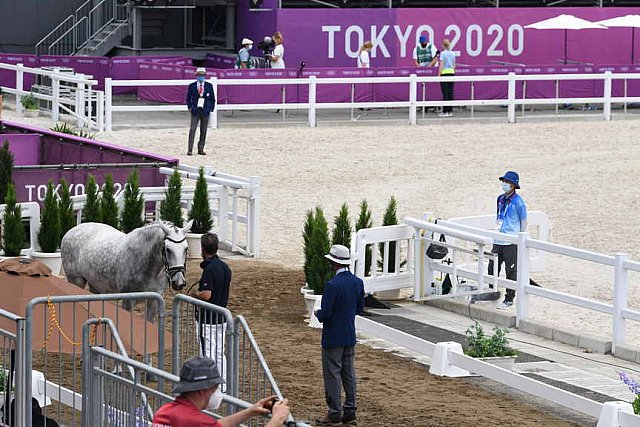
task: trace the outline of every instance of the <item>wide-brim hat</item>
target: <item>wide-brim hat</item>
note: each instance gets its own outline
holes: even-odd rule
[[[329,259],[331,262],[342,265],[350,265],[351,262],[350,257],[350,252],[348,248],[342,245],[333,245],[330,250],[329,254],[325,254],[325,258]]]
[[[201,75],[199,74],[205,75],[206,73],[206,69],[204,67],[200,67],[196,69],[196,75]]]
[[[507,171],[504,175],[499,178],[500,181],[506,181],[513,184],[517,190],[521,188],[519,184],[519,176],[516,172],[512,171]]]
[[[253,44],[253,41],[251,39],[247,38],[243,38],[242,43],[242,45]]]
[[[180,373],[180,381],[174,386],[172,391],[174,395],[179,395],[188,392],[203,390],[211,388],[224,382],[215,364],[214,360],[200,356],[196,356],[187,360],[182,367]]]

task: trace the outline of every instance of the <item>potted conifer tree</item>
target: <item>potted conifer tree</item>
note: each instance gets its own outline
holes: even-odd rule
[[[305,294],[305,300],[312,307],[309,314],[311,317],[313,308],[317,300],[321,300],[322,295],[325,283],[331,279],[333,275],[333,271],[329,262],[324,256],[330,251],[330,243],[328,225],[323,212],[322,208],[318,206],[315,210],[314,223],[309,242],[310,258],[308,268],[306,274],[306,280],[309,286],[315,292],[312,294]],[[313,300],[313,305],[310,304]]]
[[[121,229],[124,233],[128,233],[131,231],[144,225],[143,214],[144,216],[144,200],[139,190],[139,175],[137,169],[134,169],[129,175],[125,187],[124,200],[124,204],[121,216]]]
[[[53,181],[49,180],[47,187],[41,218],[40,228],[37,235],[38,243],[41,251],[32,251],[31,257],[47,265],[51,270],[54,275],[59,275],[61,270],[62,261],[61,260],[61,254],[59,250],[61,229],[59,208],[54,189]]]
[[[338,214],[334,219],[334,227],[332,237],[332,245],[341,245],[345,246],[350,249],[351,247],[351,237],[352,229],[349,217],[348,207],[347,203],[343,203],[340,210]]]
[[[101,215],[99,194],[99,190],[95,178],[92,174],[89,174],[86,186],[86,200],[82,212],[82,223],[90,222],[94,222],[98,223],[101,222]]]
[[[383,217],[382,226],[386,226],[397,225],[399,222],[397,212],[397,199],[393,196],[391,196]],[[390,273],[394,273],[396,269],[396,257],[399,257],[397,245],[395,241],[391,241],[388,246],[388,254],[387,271]],[[377,292],[376,295],[382,300],[397,300],[402,298],[402,289],[395,289],[397,290],[392,290]],[[384,257],[385,244],[379,244],[380,259],[382,260]],[[379,267],[383,269],[382,261],[379,261]]]
[[[13,168],[14,164],[14,158],[13,154],[9,149],[9,141],[5,140],[3,144],[0,148],[0,204],[3,204],[7,193],[7,187],[13,182],[12,177]]]
[[[372,213],[370,209],[366,200],[362,200],[360,204],[360,209],[358,218],[355,225],[355,230],[356,232],[362,229],[370,228],[373,226],[372,217]],[[370,273],[372,258],[371,246],[367,245],[365,252],[365,267],[364,272],[367,277]]]
[[[6,206],[3,216],[2,227],[2,245],[4,252],[4,257],[17,257],[21,255],[21,251],[25,245],[25,231],[22,222],[21,207],[17,202],[17,198],[14,184],[9,184],[7,188],[7,192],[5,196],[5,202]]]
[[[105,181],[100,199],[100,210],[102,223],[109,225],[117,229],[119,220],[118,215],[118,207],[115,198],[115,190],[113,177],[110,173],[105,176]]]
[[[76,225],[76,217],[73,211],[73,204],[71,198],[69,183],[64,179],[60,179],[60,186],[58,204],[60,215],[60,240],[72,228]]]
[[[306,214],[305,222],[303,227],[303,231],[302,235],[303,239],[303,245],[304,263],[303,270],[305,274],[305,278],[307,277],[310,266],[311,254],[312,254],[311,250],[310,241],[313,230],[315,218],[313,210],[308,210]],[[305,281],[305,285],[300,289],[301,294],[313,294],[313,289],[309,288],[308,282]]]
[[[181,195],[182,181],[180,175],[176,167],[173,174],[169,177],[167,188],[165,192],[165,199],[161,202],[160,215],[161,219],[172,223],[179,228],[183,227],[183,221],[181,201]]]
[[[191,228],[191,232],[186,234],[187,240],[189,246],[188,253],[189,258],[199,258],[201,255],[200,241],[202,234],[209,232],[213,226],[213,222],[209,203],[208,188],[206,180],[204,176],[204,168],[200,167],[195,189],[194,193],[194,197],[189,215],[189,220],[193,220]]]

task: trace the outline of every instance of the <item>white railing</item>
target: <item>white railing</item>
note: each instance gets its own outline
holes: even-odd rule
[[[409,108],[409,124],[413,125],[417,124],[417,109],[423,107],[458,106],[469,106],[473,115],[474,106],[507,106],[507,122],[516,123],[516,107],[530,105],[556,105],[556,115],[560,104],[603,104],[602,116],[606,121],[611,120],[611,107],[614,102],[626,104],[633,102],[640,102],[640,97],[628,96],[626,80],[640,80],[640,74],[624,73],[617,74],[607,71],[600,74],[552,74],[520,75],[512,72],[505,75],[443,76],[418,76],[414,74],[401,77],[324,78],[313,76],[306,78],[274,79],[219,79],[215,77],[210,79],[216,93],[219,86],[279,86],[283,88],[292,85],[307,85],[309,94],[307,103],[286,103],[284,95],[282,103],[260,104],[218,104],[210,122],[212,128],[218,128],[217,111],[292,109],[308,109],[308,125],[315,128],[317,121],[316,112],[320,109],[389,108]],[[388,84],[391,83],[403,83],[409,85],[409,99],[405,101],[381,102],[354,102],[353,96],[350,102],[340,102],[320,103],[316,101],[318,85],[343,84]],[[107,130],[112,130],[113,112],[156,111],[186,111],[186,105],[133,105],[119,106],[112,103],[112,91],[114,87],[166,87],[187,86],[193,80],[113,80],[108,77],[105,81],[105,91],[106,105],[105,109]],[[471,99],[448,101],[418,99],[418,84],[449,82],[472,83]],[[559,82],[577,80],[603,81],[604,90],[603,97],[560,98],[559,89]],[[484,82],[504,82],[507,86],[507,98],[489,99],[474,99],[473,84]],[[526,99],[526,83],[532,81],[547,81],[555,83],[555,97]],[[614,80],[624,80],[624,97],[612,97],[612,84]],[[523,82],[522,98],[517,97],[516,82]]]
[[[529,317],[529,299],[531,295],[606,314],[612,315],[611,343],[614,355],[617,347],[626,343],[625,330],[627,320],[640,322],[640,311],[630,309],[627,302],[629,297],[628,272],[640,272],[640,262],[629,260],[627,254],[606,255],[531,238],[528,232],[514,236],[449,221],[439,220],[437,224],[428,221],[405,217],[403,226],[378,227],[354,234],[352,248],[354,253],[353,270],[365,283],[368,292],[413,287],[413,301],[420,301],[457,296],[465,296],[486,293],[500,287],[517,290],[516,307],[516,326]],[[537,251],[538,269],[544,266],[545,259],[548,254],[555,254],[612,268],[613,290],[610,303],[554,290],[537,287],[530,284],[530,275],[533,263],[530,255],[533,250]],[[391,273],[376,271],[376,265],[372,262],[371,274],[364,274],[365,247],[370,244],[374,255],[377,251],[377,245],[395,241],[398,247],[409,239],[413,242],[413,267]],[[499,277],[497,267],[490,276],[484,261],[497,258],[489,252],[495,240],[506,241],[518,246],[517,282]],[[431,287],[436,273],[451,274],[453,292],[448,295],[433,295]],[[445,245],[449,250],[450,264],[427,258],[425,252],[430,243]],[[475,282],[474,289],[457,291],[457,277]],[[547,238],[549,229],[544,216],[540,216],[539,238]],[[446,236],[447,242],[443,243],[431,237],[434,233]],[[383,261],[389,260],[386,249],[383,255]],[[468,257],[475,259],[473,263],[467,262]],[[467,254],[466,260],[461,254]]]
[[[36,68],[27,67],[22,64],[10,64],[0,63],[0,69],[14,71],[16,72],[16,88],[3,87],[3,92],[15,95],[16,111],[20,113],[24,111],[21,101],[22,97],[31,94],[37,99],[50,102],[51,108],[51,117],[53,121],[59,121],[61,112],[76,117],[78,127],[85,127],[100,131],[104,131],[104,92],[93,89],[99,82],[93,79],[90,75],[62,73]],[[51,95],[35,92],[29,92],[24,89],[24,78],[27,73],[37,76],[45,76],[51,80],[52,88]],[[61,83],[74,89],[70,97],[61,96]],[[95,101],[96,111],[92,110]]]

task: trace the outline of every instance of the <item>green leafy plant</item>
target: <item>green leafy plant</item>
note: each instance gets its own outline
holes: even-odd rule
[[[189,219],[193,221],[191,228],[191,233],[201,234],[206,233],[212,229],[213,225],[209,203],[208,188],[206,180],[204,176],[204,168],[200,166],[199,175],[196,183],[196,187],[194,193],[194,197],[191,209],[189,213]]]
[[[334,227],[332,237],[332,244],[336,245],[337,244],[345,246],[350,249],[351,243],[351,237],[352,229],[349,217],[348,205],[345,202],[341,207],[338,215],[334,219]]]
[[[360,204],[360,209],[358,218],[356,222],[355,227],[356,232],[362,229],[370,228],[373,226],[372,217],[372,213],[370,209],[366,200],[362,200]],[[367,277],[370,273],[372,258],[372,253],[371,246],[367,245],[365,252],[365,274]]]
[[[95,178],[92,174],[89,174],[86,186],[86,200],[82,212],[82,222],[101,222],[102,218],[100,206],[100,200],[98,192],[98,187]]]
[[[304,265],[303,269],[306,278],[309,277],[310,271],[310,265],[313,254],[311,246],[311,238],[315,224],[315,218],[313,210],[308,210],[307,212],[302,234],[303,239],[303,243]]]
[[[469,327],[465,332],[466,340],[466,348],[465,352],[468,356],[481,358],[488,357],[496,357],[513,356],[517,355],[517,351],[509,347],[507,336],[508,332],[505,328],[494,327],[492,336],[487,336],[479,323],[475,321],[475,324]]]
[[[56,199],[54,186],[52,180],[49,180],[47,186],[41,218],[41,223],[37,238],[41,251],[47,253],[55,253],[60,245],[60,235],[61,231],[59,206]]]
[[[399,222],[397,212],[397,199],[392,195],[388,204],[383,218],[382,225],[385,226],[397,225]],[[400,255],[397,252],[397,242],[393,241],[389,242],[387,271],[394,274],[396,266],[396,257]],[[379,244],[380,259],[384,258],[384,250],[385,244]],[[378,267],[382,268],[382,261],[379,260]],[[399,264],[402,266],[406,264],[406,261],[403,261]]]
[[[105,177],[105,181],[100,199],[100,210],[102,222],[115,228],[118,228],[118,207],[115,198],[115,190],[113,178],[111,174],[107,174]]]
[[[60,215],[60,240],[72,228],[76,225],[76,217],[73,211],[73,206],[71,198],[69,183],[64,179],[60,179],[60,186],[58,204]]]
[[[310,288],[313,289],[315,295],[322,295],[325,283],[333,277],[333,271],[329,262],[324,256],[330,251],[330,243],[328,225],[322,208],[318,206],[315,210],[313,225],[308,246],[310,253],[310,258],[307,273],[306,280]]]
[[[183,220],[181,202],[181,193],[182,181],[180,175],[176,167],[173,174],[169,177],[167,188],[165,192],[165,200],[161,201],[160,216],[162,220],[169,221],[178,227],[183,227]]]
[[[26,95],[21,98],[21,105],[27,110],[39,110],[39,104],[38,100],[33,94],[33,93],[28,94],[30,95]]]
[[[20,252],[25,243],[25,231],[22,222],[21,207],[17,202],[17,198],[14,184],[9,184],[5,198],[5,202],[6,206],[2,221],[3,229],[2,235],[4,252],[5,256],[20,256]]]
[[[144,200],[139,190],[139,174],[137,169],[134,169],[129,175],[125,186],[124,201],[124,205],[121,217],[121,229],[124,233],[128,233],[131,231],[144,225],[143,217],[144,209]]]
[[[58,132],[76,136],[88,139],[95,139],[95,135],[84,129],[80,129],[76,131],[65,123],[58,123],[49,129]]]
[[[5,140],[0,150],[0,204],[3,204],[7,193],[7,187],[13,182],[12,177],[13,168],[14,164],[14,158],[13,154],[9,149],[9,141]]]

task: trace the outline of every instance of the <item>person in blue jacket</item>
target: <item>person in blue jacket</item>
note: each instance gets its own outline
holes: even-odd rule
[[[188,141],[188,150],[187,155],[192,155],[196,128],[200,124],[200,137],[198,143],[198,155],[207,155],[204,151],[208,124],[210,113],[214,110],[216,101],[212,83],[205,82],[206,69],[201,67],[196,69],[196,76],[197,80],[189,85],[187,93],[186,102],[187,107],[191,114],[190,127]]]
[[[342,245],[333,245],[326,257],[331,263],[336,275],[325,285],[322,297],[321,308],[314,313],[323,326],[322,339],[322,356],[323,374],[326,402],[328,406],[328,412],[326,416],[316,421],[318,425],[357,425],[356,409],[356,380],[354,363],[356,338],[355,323],[355,316],[362,313],[364,306],[364,285],[362,280],[349,271],[350,259],[349,249]],[[341,387],[345,390],[345,405],[341,408]]]

